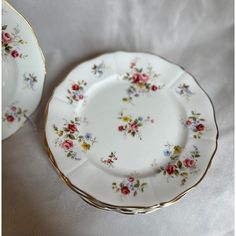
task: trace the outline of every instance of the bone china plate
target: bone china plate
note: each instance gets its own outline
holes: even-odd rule
[[[43,88],[45,73],[45,64],[43,55],[39,46],[35,35],[32,29],[25,19],[10,5],[5,0],[2,3],[2,116],[2,139],[5,139],[17,131],[28,117],[35,109],[38,105],[41,98]]]
[[[132,53],[118,52],[100,56],[77,66],[55,90],[46,110],[46,117],[45,132],[47,149],[52,163],[68,186],[78,193],[86,201],[99,208],[113,210],[127,214],[147,213],[174,202],[181,197],[204,177],[216,149],[217,141],[217,129],[215,121],[213,108],[209,99],[191,76],[178,66],[172,64],[157,56],[143,53]]]

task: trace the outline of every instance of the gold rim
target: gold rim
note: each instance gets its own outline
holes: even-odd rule
[[[58,86],[56,86],[47,104],[44,115],[45,124],[44,125],[44,146],[47,152],[50,161],[58,174],[68,187],[69,187],[81,197],[84,201],[93,206],[100,209],[106,210],[110,210],[124,214],[132,215],[137,214],[145,214],[150,213],[164,207],[169,206],[175,203],[181,199],[186,194],[193,189],[203,180],[207,173],[210,167],[218,146],[218,139],[219,135],[218,126],[217,127],[215,112],[213,104],[209,96],[196,80],[194,76],[193,76],[188,72],[186,73],[190,74],[199,87],[205,94],[208,98],[211,104],[213,111],[214,120],[216,127],[216,131],[217,131],[215,143],[215,148],[209,161],[205,171],[199,180],[192,186],[187,189],[183,192],[179,194],[171,200],[163,202],[150,206],[145,207],[139,206],[119,206],[106,203],[98,200],[89,194],[80,189],[71,183],[71,181],[63,174],[59,168],[55,159],[50,149],[47,141],[46,132],[46,127],[48,116],[48,112],[49,104],[54,94],[55,89],[63,82],[60,82]],[[164,58],[154,54],[151,54],[159,57],[164,59],[164,60],[176,65],[185,71],[184,68],[174,63],[169,61]],[[71,71],[75,69],[73,68]]]
[[[5,4],[14,12],[21,17],[22,17],[28,27],[31,31],[33,35],[34,35],[36,40],[37,46],[41,55],[42,61],[43,61],[44,69],[43,86],[40,99],[37,106],[36,106],[28,116],[28,117],[32,116],[41,104],[42,102],[42,95],[45,88],[45,83],[46,73],[46,61],[42,50],[39,44],[39,39],[38,41],[37,35],[33,29],[31,25],[24,16],[15,9],[8,1],[4,0],[3,0],[2,5],[3,3]],[[25,119],[25,120],[20,126],[17,130],[7,137],[1,140],[4,141],[10,138],[14,135],[24,126],[27,121],[27,119]]]

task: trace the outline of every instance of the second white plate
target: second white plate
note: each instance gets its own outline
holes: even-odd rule
[[[56,89],[49,104],[46,123],[46,136],[49,154],[62,174],[68,181],[70,187],[75,190],[80,191],[87,200],[112,209],[126,209],[131,212],[138,208],[142,212],[147,209],[151,210],[172,202],[201,180],[207,169],[216,148],[217,130],[212,106],[208,98],[191,76],[179,67],[153,55],[141,53],[129,53],[119,52],[104,55],[82,64],[75,68]]]

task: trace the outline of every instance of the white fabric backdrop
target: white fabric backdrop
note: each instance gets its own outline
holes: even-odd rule
[[[9,0],[32,24],[37,34],[46,58],[47,74],[45,87],[41,104],[39,108],[32,117],[38,127],[38,132],[34,131],[28,123],[12,137],[3,142],[3,219],[4,235],[17,236],[37,235],[54,236],[66,235],[70,236],[79,235],[84,236],[149,235],[158,236],[167,235],[186,236],[191,235],[224,236],[233,234],[233,101],[233,0],[177,0],[173,1],[167,0],[67,0]],[[49,162],[43,147],[43,112],[47,101],[51,95],[53,89],[75,65],[99,54],[117,50],[140,51],[156,53],[180,65],[193,74],[201,85],[211,97],[214,104],[220,133],[218,149],[209,172],[201,184],[176,204],[144,216],[127,216],[105,211],[99,210],[85,203],[60,180]]]

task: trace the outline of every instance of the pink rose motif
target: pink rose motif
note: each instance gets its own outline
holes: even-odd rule
[[[65,148],[63,149],[68,150],[72,148],[73,146],[73,142],[70,140],[66,140],[61,144],[62,148]]]
[[[81,100],[85,97],[83,95],[79,95],[79,99]]]
[[[17,109],[14,105],[13,107],[12,105],[11,110],[15,112]]]
[[[132,77],[133,83],[143,83],[141,84],[146,83],[149,81],[149,76],[147,74],[143,73],[144,74],[136,73],[135,74],[134,73]]]
[[[77,131],[77,128],[75,124],[68,124],[68,128],[70,132],[71,133],[75,133],[73,132]]]
[[[204,125],[200,123],[200,125],[199,123],[196,127],[197,131],[203,131],[205,127]]]
[[[17,50],[13,50],[11,53],[12,57],[15,58],[19,57],[19,54]]]
[[[149,80],[149,76],[146,74],[144,72],[141,76],[141,81],[139,82],[143,83],[147,83]]]
[[[10,123],[14,121],[15,119],[12,115],[8,115],[6,118],[9,123],[10,121]]]
[[[132,182],[136,179],[132,176],[130,176],[128,180],[130,182]]]
[[[192,124],[191,120],[187,120],[186,123],[187,126],[190,126]]]
[[[2,42],[6,44],[10,43],[12,40],[12,38],[10,34],[5,32],[2,32]]]
[[[128,195],[130,192],[129,188],[127,186],[123,186],[121,189],[121,193],[125,195]]]
[[[167,165],[165,169],[168,174],[171,175],[173,174],[175,170],[175,166],[168,164],[170,165]]]
[[[134,63],[133,61],[130,66],[131,69],[133,69],[136,65],[135,61]]]
[[[138,128],[137,124],[138,123],[134,122],[130,124],[130,128],[132,131],[136,131]]]
[[[190,168],[194,166],[195,162],[194,160],[187,158],[183,161],[184,166],[188,168]]]

